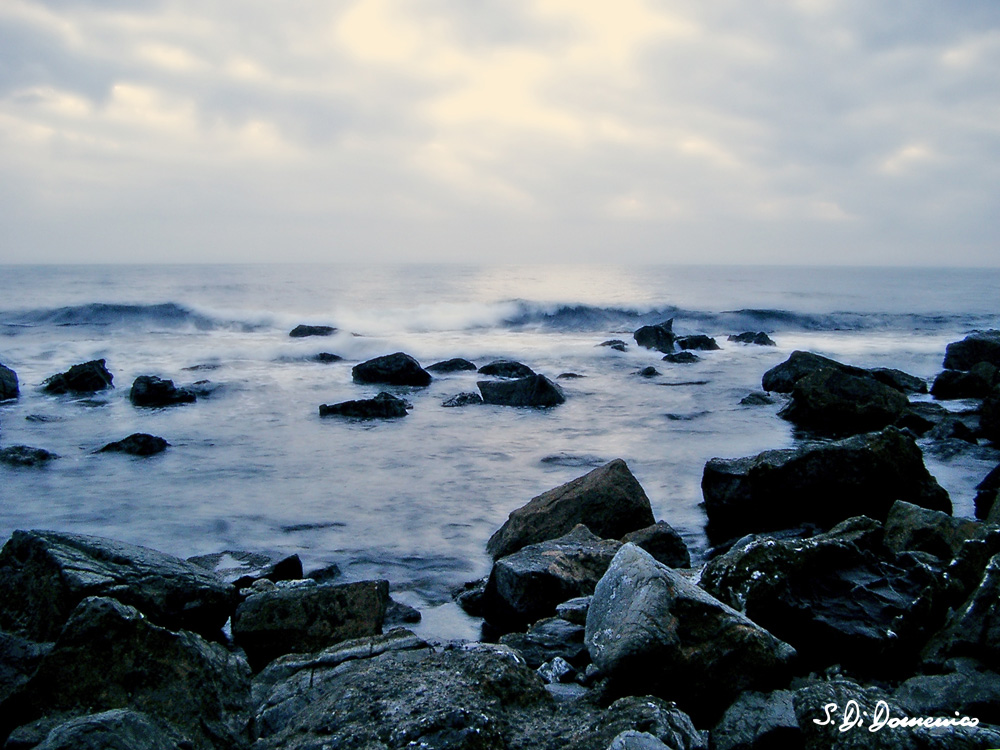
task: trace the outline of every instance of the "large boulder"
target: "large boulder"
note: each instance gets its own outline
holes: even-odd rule
[[[53,641],[78,603],[88,596],[108,596],[136,607],[153,621],[166,627],[186,629],[215,637],[236,606],[236,590],[208,571],[185,561],[151,549],[99,537],[44,531],[15,531],[0,553],[0,627],[39,641]]]
[[[980,433],[989,440],[1000,445],[1000,388],[996,388],[983,400],[980,412]]]
[[[321,337],[333,335],[338,329],[334,327],[326,325],[315,325],[299,324],[289,332],[289,336],[295,338],[314,337],[318,336]]]
[[[794,692],[787,690],[777,690],[770,693],[751,691],[743,692],[728,709],[711,733],[713,750],[752,750],[756,748],[802,748],[802,738],[794,708]]]
[[[519,362],[507,360],[497,360],[479,368],[478,372],[483,375],[514,379],[526,378],[535,375],[534,371],[529,367]]]
[[[786,361],[767,371],[762,378],[762,386],[764,391],[772,392],[791,393],[796,382],[804,377],[824,368],[830,368],[862,377],[867,376],[867,371],[853,366],[847,365],[817,354],[796,350],[789,357]]]
[[[555,614],[557,605],[569,599],[592,594],[597,583],[607,570],[621,543],[596,537],[585,527],[580,525],[564,536],[524,547],[512,554],[500,558],[494,563],[484,592],[483,613],[486,620],[496,627],[506,630],[516,629]]]
[[[130,391],[129,397],[132,404],[136,406],[147,407],[163,407],[195,402],[196,394],[188,389],[176,387],[172,380],[165,380],[155,376],[142,375],[136,378]]]
[[[608,677],[611,692],[650,693],[674,701],[697,721],[716,720],[742,691],[778,687],[788,679],[795,651],[742,614],[720,602],[679,573],[659,563],[635,545],[625,544],[618,552],[604,577],[598,583],[588,612],[585,638],[593,663]]]
[[[894,423],[907,409],[909,402],[904,394],[866,374],[861,376],[833,368],[821,368],[797,380],[792,391],[792,400],[778,414],[800,427],[827,434],[853,434],[880,429]]]
[[[231,622],[234,641],[244,649],[252,667],[259,670],[278,657],[289,653],[318,651],[349,639],[380,634],[389,602],[388,581],[381,580],[335,585],[314,584],[275,589],[250,595],[237,609]]]
[[[872,368],[869,372],[875,379],[904,393],[928,393],[928,388],[926,382],[922,379],[897,369],[887,368]]]
[[[682,350],[691,350],[710,351],[719,350],[720,348],[715,339],[703,334],[696,334],[677,338],[675,341],[676,345]]]
[[[145,433],[134,433],[121,440],[112,442],[102,447],[98,452],[112,452],[144,457],[155,455],[165,451],[170,444],[163,438]]]
[[[634,332],[633,336],[637,344],[648,349],[653,349],[665,353],[671,353],[674,349],[674,342],[676,337],[672,330],[673,320],[672,318],[658,324],[641,327]]]
[[[987,330],[970,334],[961,341],[948,344],[943,365],[946,369],[967,371],[980,362],[987,362],[1000,368],[1000,330]]]
[[[54,394],[74,394],[91,393],[113,387],[113,375],[107,370],[105,359],[101,359],[75,365],[65,372],[52,376],[45,381],[43,388],[46,392]]]
[[[352,369],[352,377],[355,382],[408,386],[428,386],[432,379],[431,375],[419,365],[416,359],[402,352],[398,352],[393,354],[381,356],[356,365]]]
[[[880,432],[859,435],[833,442],[790,449],[766,451],[756,456],[736,459],[712,458],[705,466],[702,481],[709,536],[720,541],[748,533],[792,527],[804,522],[815,523],[828,528],[849,517],[861,515],[884,521],[893,503],[898,499],[950,514],[951,504],[948,495],[924,466],[922,453],[913,438],[890,426]]]
[[[92,597],[83,600],[74,610],[58,638],[29,681],[0,706],[0,737],[6,737],[14,727],[60,712],[72,715],[128,707],[171,723],[199,750],[221,750],[244,746],[250,703],[250,671],[244,660],[191,632],[170,630],[153,624],[134,608],[110,598]]]
[[[978,363],[968,371],[944,370],[936,378],[930,390],[931,394],[938,400],[979,399],[986,397],[997,382],[998,371],[996,366],[986,363]]]
[[[659,562],[673,568],[689,568],[691,564],[690,554],[680,534],[665,521],[659,521],[654,525],[628,533],[622,538],[622,542],[630,542],[645,550]]]
[[[990,561],[980,584],[963,605],[952,614],[944,628],[932,638],[923,655],[925,662],[936,665],[943,665],[948,659],[956,657],[973,657],[995,671],[1000,670],[1000,608],[996,607],[1000,595],[1000,554],[996,554]]]
[[[14,445],[0,450],[0,463],[10,466],[19,467],[40,467],[59,457],[58,455],[44,449],[22,445]]]
[[[907,551],[928,553],[947,563],[957,558],[969,540],[984,540],[992,533],[1000,530],[991,524],[984,524],[970,519],[954,517],[942,512],[928,509],[903,501],[897,501],[891,508],[884,525],[884,544],[895,553]]]
[[[386,392],[380,392],[376,397],[369,399],[351,400],[335,404],[320,404],[319,409],[319,417],[338,416],[362,419],[389,419],[407,416],[407,401]]]
[[[561,388],[545,376],[536,374],[531,376],[512,380],[496,381],[480,381],[476,383],[486,404],[522,407],[534,407],[545,408],[565,403],[565,396]]]
[[[19,387],[18,378],[14,370],[0,363],[0,401],[19,397]]]
[[[578,524],[582,524],[599,537],[607,539],[619,539],[627,533],[653,525],[655,521],[648,497],[623,460],[616,459],[583,476],[543,493],[511,513],[508,519],[487,543],[487,552],[495,558],[505,557],[527,545],[559,537],[569,532]]]

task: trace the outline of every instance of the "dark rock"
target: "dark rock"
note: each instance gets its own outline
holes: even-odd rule
[[[697,335],[692,335],[678,338],[674,341],[681,350],[693,350],[710,351],[719,350],[720,348],[715,339],[706,335],[701,334]]]
[[[673,364],[694,364],[702,359],[688,350],[676,353],[668,354],[663,357],[662,360]]]
[[[627,343],[621,340],[615,339],[613,340],[607,340],[598,345],[602,347],[608,347],[614,350],[622,352],[627,352]]]
[[[316,354],[312,357],[312,361],[325,364],[338,362],[343,360],[342,356],[327,352],[321,352]]]
[[[35,746],[34,750],[189,750],[193,746],[190,740],[164,721],[155,719],[141,712],[130,709],[113,709],[107,711],[75,717],[53,728],[42,742]]]
[[[30,677],[35,671],[42,658],[51,648],[51,643],[37,643],[12,633],[0,631],[0,703],[18,688],[25,684]]]
[[[765,346],[776,346],[776,343],[764,332],[755,332],[749,331],[735,335],[730,335],[727,340],[745,344]]]
[[[775,403],[775,399],[766,393],[755,391],[750,393],[739,401],[740,405],[749,406],[771,405]]]
[[[579,379],[587,376],[577,373],[571,372],[565,372],[558,375],[556,379]]]
[[[979,718],[983,723],[1000,724],[1000,674],[984,670],[974,660],[954,659],[946,664],[954,670],[944,674],[918,675],[903,682],[892,695],[892,700],[910,715],[921,716],[948,716],[957,711],[962,715]]]
[[[571,623],[559,617],[550,617],[537,622],[524,633],[510,633],[501,637],[500,642],[518,651],[524,658],[529,667],[536,669],[556,658],[561,658],[576,668],[583,668],[591,661],[584,642],[584,625]]]
[[[232,621],[233,638],[246,652],[251,665],[257,671],[280,655],[297,652],[314,652],[348,639],[380,634],[389,600],[387,580],[334,585],[317,585],[282,588],[251,595],[237,608]]]
[[[486,585],[488,578],[484,578],[476,581],[467,582],[452,592],[452,597],[461,608],[469,615],[475,617],[483,617],[483,603]]]
[[[949,344],[946,348],[946,354],[943,365],[946,369],[967,371],[980,362],[988,362],[996,367],[1000,367],[1000,330],[988,330],[971,334],[961,341]]]
[[[167,627],[188,629],[212,637],[217,634],[236,606],[236,591],[213,574],[190,563],[154,550],[99,537],[44,531],[15,531],[0,553],[0,627],[39,641],[54,640],[77,604],[88,596],[109,596],[136,607],[153,621]]]
[[[543,663],[536,669],[536,673],[548,684],[559,684],[573,682],[579,673],[573,668],[571,664],[561,657],[557,656],[551,660]]]
[[[923,507],[950,513],[951,503],[947,494],[925,468],[922,453],[911,436],[891,427],[880,432],[864,434],[825,444],[765,452],[753,457],[734,459],[711,459],[705,466],[702,482],[710,538],[719,541],[748,533],[791,527],[804,522],[816,523],[827,528],[851,516],[865,515],[883,522],[893,502],[899,498]]]
[[[672,330],[673,318],[658,324],[641,327],[634,332],[633,336],[637,344],[643,347],[656,350],[667,354],[674,350],[674,342],[676,338]]]
[[[0,401],[4,400],[17,398],[19,395],[19,385],[18,378],[14,370],[0,363]]]
[[[654,736],[646,732],[641,732],[634,730],[628,730],[616,736],[608,746],[607,750],[672,750],[670,748]]]
[[[187,386],[183,389],[194,395],[198,399],[210,398],[224,388],[223,384],[213,382],[208,380],[199,380]]]
[[[697,721],[714,721],[744,690],[776,687],[788,678],[795,650],[749,620],[746,616],[716,600],[677,572],[661,564],[633,544],[625,544],[595,589],[586,624],[586,642],[593,661],[608,678],[611,692],[650,693],[676,702]]]
[[[615,541],[600,539],[580,524],[565,536],[526,546],[513,553],[497,559],[493,566],[484,592],[483,605],[484,617],[490,624],[505,630],[519,629],[542,618],[554,615],[557,604],[572,598],[592,594],[597,583],[604,574],[621,544]]]
[[[905,395],[867,375],[859,376],[832,368],[822,368],[797,380],[793,388],[791,401],[778,414],[798,426],[817,432],[834,435],[854,434],[880,429],[894,423],[907,410],[909,403]]]
[[[136,378],[130,391],[130,400],[133,405],[145,407],[163,407],[194,402],[196,398],[195,394],[185,388],[177,389],[172,380],[163,380],[155,376],[142,375]]]
[[[0,463],[17,467],[36,467],[43,466],[60,456],[44,449],[21,445],[15,445],[0,450]]]
[[[640,731],[651,735],[671,748],[677,750],[707,750],[709,746],[708,732],[698,731],[690,717],[675,705],[653,696],[627,696],[619,699],[610,705],[599,719],[587,726],[568,746],[567,750],[605,750],[615,738],[628,731]]]
[[[371,399],[351,400],[335,404],[320,404],[319,411],[319,417],[336,416],[364,419],[387,419],[403,417],[407,416],[407,402],[386,392],[380,392],[377,396]]]
[[[973,399],[982,399],[989,394],[993,386],[996,374],[996,367],[983,363],[979,363],[970,371],[944,370],[936,378],[930,390],[931,394],[938,400]]]
[[[448,360],[438,362],[427,367],[426,369],[431,372],[448,373],[464,371],[475,371],[477,368],[475,364],[468,360],[461,358],[453,358]]]
[[[563,602],[556,607],[557,616],[570,623],[583,626],[586,622],[586,616],[593,596],[585,596],[583,597],[577,597]]]
[[[335,564],[329,564],[317,569],[315,569],[306,574],[306,577],[319,583],[328,583],[341,577],[342,572],[339,566]]]
[[[446,399],[442,404],[443,407],[461,407],[471,405],[478,405],[483,403],[483,399],[478,393],[462,392]]]
[[[535,375],[534,371],[529,367],[519,362],[506,360],[498,360],[479,368],[478,372],[483,375],[493,376],[512,379],[526,378]]]
[[[125,438],[105,445],[97,452],[110,452],[123,453],[135,456],[151,456],[163,452],[170,445],[164,438],[143,433],[135,433]]]
[[[941,665],[951,658],[968,656],[977,659],[994,671],[1000,670],[1000,609],[996,605],[1000,595],[1000,554],[993,557],[987,566],[982,581],[966,602],[953,613],[944,628],[932,638],[924,652],[924,660],[930,664]]]
[[[756,748],[781,748],[785,750],[801,750],[803,741],[794,709],[793,692],[788,690],[779,690],[769,693],[750,691],[741,694],[727,710],[720,721],[711,732],[713,750],[752,750]]]
[[[496,559],[513,553],[527,545],[559,537],[570,532],[577,524],[582,524],[601,538],[617,539],[632,531],[644,528],[655,523],[648,497],[623,460],[617,459],[583,476],[543,493],[511,513],[508,519],[487,543],[487,552]]]
[[[324,325],[311,325],[299,324],[289,332],[289,337],[298,338],[318,336],[329,336],[337,332],[338,328]]]
[[[1000,388],[996,388],[983,400],[980,412],[980,433],[989,440],[996,444],[1000,444]]]
[[[762,389],[769,392],[791,393],[797,381],[821,369],[830,368],[851,374],[860,377],[868,377],[867,370],[843,364],[834,360],[810,352],[794,351],[786,361],[767,371],[762,378]]]
[[[101,359],[75,365],[65,372],[52,376],[45,381],[43,387],[46,392],[54,394],[70,394],[91,393],[113,387],[113,375],[107,370],[105,360]]]
[[[952,418],[952,413],[940,404],[931,402],[911,402],[906,410],[894,424],[901,429],[908,429],[919,437],[924,435],[943,421]]]
[[[956,518],[942,512],[924,508],[902,501],[897,501],[891,508],[885,523],[884,544],[895,553],[907,551],[928,553],[947,563],[956,558],[967,541],[974,539],[983,540],[992,532],[1000,529],[968,519]]]
[[[656,368],[651,366],[647,366],[635,374],[647,378],[660,376],[661,374]]]
[[[382,356],[357,365],[352,368],[352,376],[354,381],[360,383],[373,383],[409,386],[428,386],[432,379],[430,374],[421,368],[418,362],[412,357],[402,352],[398,352],[393,354]]]
[[[545,408],[565,403],[565,397],[560,387],[543,375],[535,375],[514,380],[498,381],[479,381],[477,385],[486,404],[522,407],[534,407]]]
[[[303,578],[303,570],[301,560],[297,554],[284,557],[263,553],[237,550],[226,551],[188,558],[188,562],[211,571],[225,582],[232,584],[238,589],[246,588],[257,580],[264,579],[272,581],[298,580]]]
[[[1000,490],[1000,463],[994,469],[990,471],[984,479],[976,486],[977,494],[975,501],[975,516],[979,519],[986,519],[994,505],[997,495],[997,491]]]
[[[75,714],[129,707],[169,722],[192,741],[194,749],[223,749],[243,746],[250,698],[249,668],[242,659],[190,632],[169,630],[155,625],[134,608],[110,598],[92,597],[83,600],[73,611],[54,646],[27,683],[0,706],[0,737],[4,737],[17,725],[60,712]]]
[[[672,568],[690,568],[690,554],[683,540],[678,532],[666,522],[660,521],[654,525],[628,533],[622,538],[622,542],[632,542],[647,552],[657,561]]]
[[[422,621],[422,616],[419,610],[409,605],[395,600],[390,597],[386,610],[385,617],[383,623],[383,628],[390,629],[409,624],[416,624]]]
[[[876,380],[897,390],[904,393],[914,393],[923,394],[928,392],[928,388],[926,382],[922,379],[897,369],[887,368],[873,368],[869,371]]]
[[[944,419],[936,425],[923,436],[934,441],[962,441],[975,446],[978,442],[978,438],[976,432],[959,417],[949,417]]]

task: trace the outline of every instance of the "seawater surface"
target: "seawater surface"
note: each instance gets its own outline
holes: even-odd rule
[[[336,562],[346,579],[388,577],[396,597],[422,609],[426,635],[471,638],[475,627],[450,602],[450,589],[489,572],[485,542],[510,511],[536,495],[617,457],[624,458],[649,495],[655,514],[680,530],[698,561],[706,551],[700,483],[704,463],[713,456],[734,457],[793,445],[797,438],[774,406],[744,407],[738,401],[760,385],[761,374],[799,348],[861,366],[897,367],[929,380],[940,370],[946,344],[976,329],[1000,327],[997,305],[1000,271],[975,269],[280,265],[0,266],[0,361],[19,373],[21,398],[0,404],[0,446],[28,444],[62,456],[43,470],[0,467],[0,537],[18,528],[47,528],[115,537],[185,557],[232,548],[300,554],[307,569]],[[424,363],[462,356],[482,365],[499,358],[517,359],[553,379],[566,372],[585,377],[559,380],[569,400],[548,411],[494,407],[441,408],[444,398],[477,388],[475,372],[439,376],[425,389],[389,388],[414,404],[407,418],[382,422],[319,418],[318,404],[374,396],[382,387],[353,384],[350,370],[359,360],[403,350]],[[996,464],[996,452],[984,446],[922,446],[928,466],[951,494],[958,514],[971,515],[975,484]],[[631,341],[635,327],[673,317],[676,332],[711,334],[723,348],[690,365],[672,365]],[[143,373],[173,379],[179,386],[206,379],[220,386],[211,398],[169,409],[136,409],[127,400],[130,384]],[[77,362],[106,358],[117,388],[90,398],[44,395],[40,383]],[[147,459],[94,453],[106,443],[140,431],[162,436],[172,444],[167,453]],[[298,323],[334,325],[340,330],[332,337],[293,339],[287,333]],[[778,347],[735,345],[725,337],[748,330],[769,332]],[[614,337],[629,342],[624,354],[598,344]],[[311,361],[321,351],[345,357],[332,365]],[[646,379],[634,373],[650,364],[662,375]]]

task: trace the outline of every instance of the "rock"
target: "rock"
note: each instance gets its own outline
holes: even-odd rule
[[[956,558],[967,541],[972,539],[983,540],[993,531],[1000,531],[995,527],[964,518],[956,518],[942,512],[924,508],[902,501],[897,501],[891,508],[885,523],[884,544],[895,553],[907,551],[928,553],[947,563]]]
[[[621,340],[616,339],[612,340],[607,340],[598,345],[601,347],[608,347],[616,351],[625,352],[627,351],[627,343]]]
[[[557,656],[550,661],[542,664],[536,668],[536,672],[547,684],[555,684],[571,682],[578,673],[565,659]]]
[[[461,407],[471,405],[478,405],[483,403],[483,398],[477,393],[463,392],[447,398],[442,404],[443,407]]]
[[[944,674],[918,675],[903,682],[892,695],[892,700],[910,715],[922,716],[949,715],[956,711],[962,715],[978,717],[983,723],[1000,724],[1000,675],[994,672],[982,670],[975,660],[955,659],[948,662],[946,666],[954,670]]]
[[[922,655],[928,664],[942,665],[950,658],[967,656],[977,659],[994,671],[1000,671],[1000,609],[996,605],[1000,592],[1000,553],[992,557],[987,567],[981,583],[964,604],[954,612],[943,629],[932,638]]]
[[[183,389],[194,395],[198,399],[203,399],[210,398],[216,395],[220,390],[224,389],[224,385],[207,380],[199,380],[187,386]]]
[[[709,744],[708,732],[698,731],[689,716],[674,705],[652,696],[627,696],[619,699],[610,705],[599,719],[589,724],[569,745],[568,750],[603,750],[624,732],[637,731],[651,735],[668,747],[677,750],[708,750]]]
[[[336,416],[364,419],[387,419],[403,417],[407,416],[407,402],[386,392],[380,392],[377,396],[371,399],[351,400],[335,404],[320,404],[319,411],[319,417]]]
[[[647,496],[622,459],[616,459],[583,476],[543,493],[511,513],[508,519],[487,543],[487,552],[496,559],[513,553],[525,546],[568,534],[577,524],[582,524],[599,537],[609,539],[618,539],[630,532],[653,525],[655,521]]]
[[[636,375],[647,378],[660,376],[661,374],[656,368],[651,366],[647,366],[641,370],[636,372]]]
[[[587,612],[592,600],[592,595],[570,599],[556,606],[557,616],[573,624],[580,625],[585,625]]]
[[[512,379],[526,378],[535,375],[534,371],[529,367],[519,362],[507,360],[498,360],[479,368],[478,372],[483,375],[493,376]]]
[[[795,651],[740,613],[722,603],[634,545],[624,544],[597,586],[588,614],[585,641],[593,661],[608,678],[612,692],[651,693],[677,703],[697,721],[715,721],[743,690],[774,688],[788,678]]]
[[[40,467],[59,457],[58,455],[43,449],[22,445],[15,445],[0,450],[0,463],[16,467]]]
[[[681,350],[693,350],[710,351],[719,350],[720,348],[715,339],[703,334],[693,335],[678,338],[674,341]]]
[[[578,373],[570,372],[560,373],[557,377],[557,379],[576,379],[585,378],[586,376]]]
[[[995,444],[1000,444],[1000,388],[994,388],[992,392],[983,400],[980,412],[980,433],[989,440]]]
[[[743,692],[728,709],[711,733],[713,750],[752,750],[756,748],[802,748],[802,738],[794,708],[793,692],[788,690],[778,690],[770,693],[751,691]]]
[[[984,520],[988,518],[996,503],[1000,486],[1000,463],[976,486],[977,494],[975,500],[975,516],[977,519]]]
[[[867,375],[859,376],[832,368],[821,368],[797,380],[793,388],[791,402],[780,411],[779,415],[800,427],[827,434],[854,434],[880,429],[894,423],[907,410],[909,403],[905,395]]]
[[[166,627],[186,629],[215,637],[236,606],[236,590],[203,568],[154,550],[99,537],[44,531],[15,531],[0,553],[0,627],[38,641],[54,640],[75,607],[87,596],[109,596],[136,607],[153,621]]]
[[[312,361],[325,364],[338,362],[343,360],[342,356],[327,352],[320,352],[311,357]]]
[[[197,749],[241,747],[248,716],[250,694],[249,671],[245,661],[195,634],[184,631],[172,631],[153,624],[136,609],[110,598],[88,597],[74,609],[51,651],[46,655],[29,681],[0,707],[0,737],[5,737],[15,726],[62,711],[73,714],[129,707],[166,721],[183,733]]]
[[[383,628],[390,629],[409,624],[416,624],[421,622],[422,618],[420,611],[413,607],[404,603],[395,600],[390,597],[387,605],[385,617],[383,623]]]
[[[730,335],[727,340],[739,343],[766,346],[776,346],[776,343],[764,332],[755,332],[749,331],[735,335]]]
[[[12,633],[0,631],[0,704],[17,689],[24,685],[37,668],[42,658],[51,648],[51,643],[40,644]]]
[[[665,353],[673,352],[675,336],[672,330],[673,320],[672,318],[659,324],[641,327],[634,332],[633,336],[637,344],[643,347],[656,350]]]
[[[606,750],[672,750],[670,748],[654,736],[646,732],[640,732],[633,730],[628,730],[616,736]]]
[[[887,368],[872,368],[869,372],[876,380],[897,390],[904,393],[914,393],[923,394],[928,392],[928,388],[926,382],[922,379],[897,369]]]
[[[438,362],[427,367],[426,369],[431,372],[446,373],[465,371],[477,371],[476,365],[468,360],[460,358],[453,358],[448,360]]]
[[[113,709],[107,711],[75,717],[53,728],[42,742],[35,746],[35,750],[190,750],[192,742],[164,721],[155,719],[141,712],[130,709]]]
[[[469,615],[475,617],[483,617],[483,601],[488,577],[474,581],[467,582],[453,591],[452,592],[452,597],[457,604]]]
[[[668,354],[663,357],[662,360],[673,364],[694,364],[702,359],[688,350],[676,353]]]
[[[43,385],[45,392],[53,394],[73,394],[90,393],[113,387],[113,375],[106,369],[106,360],[102,359],[74,365],[67,371],[48,378]]]
[[[387,580],[335,585],[318,585],[279,589],[249,596],[237,609],[233,617],[232,628],[234,641],[245,650],[252,667],[257,671],[281,655],[298,652],[315,652],[348,639],[380,634],[389,600]]]
[[[484,592],[483,605],[484,618],[492,625],[505,630],[519,629],[542,618],[553,615],[558,604],[572,598],[591,594],[621,545],[618,541],[601,540],[580,524],[565,536],[526,546],[511,554],[501,557],[494,563]]]
[[[273,581],[298,580],[303,578],[303,570],[301,560],[297,554],[285,557],[256,552],[237,550],[228,550],[221,552],[188,558],[188,562],[211,571],[218,577],[240,589],[250,586],[257,580],[262,579]]]
[[[669,567],[676,568],[689,568],[691,563],[689,551],[679,533],[665,521],[659,521],[654,525],[628,533],[622,538],[622,542],[631,542],[647,552],[657,561]]]
[[[516,650],[525,660],[528,666],[535,669],[557,658],[565,660],[569,665],[578,668],[583,668],[591,661],[584,642],[584,625],[569,622],[559,617],[550,617],[537,622],[524,633],[510,633],[501,637],[499,642]]]
[[[793,351],[786,361],[767,371],[762,378],[762,387],[764,391],[770,392],[791,393],[796,382],[802,378],[821,369],[830,368],[851,374],[860,377],[867,377],[868,373],[863,369],[843,364],[834,360],[809,352],[798,351]]]
[[[996,379],[996,367],[985,363],[978,363],[972,370],[965,372],[954,370],[944,370],[936,378],[930,390],[931,394],[938,400],[973,399],[983,399],[990,393]]]
[[[376,383],[392,385],[415,386],[428,386],[432,379],[430,374],[421,368],[418,362],[413,357],[401,352],[383,356],[364,362],[353,367],[352,371],[353,381],[360,383]]]
[[[195,394],[188,390],[176,388],[172,380],[163,380],[155,376],[142,375],[136,378],[131,388],[129,397],[132,404],[136,406],[149,407],[162,407],[194,402],[196,398]]]
[[[335,564],[330,564],[310,571],[305,577],[320,583],[328,583],[341,577],[342,572],[339,566]]]
[[[804,522],[815,523],[827,528],[849,517],[863,515],[884,522],[894,501],[900,499],[923,507],[950,513],[951,503],[947,494],[925,468],[921,451],[911,436],[891,427],[879,432],[859,435],[833,442],[790,449],[767,451],[756,456],[737,459],[711,459],[705,466],[702,482],[710,538],[719,541],[748,533],[791,527]]]
[[[107,444],[97,452],[113,452],[145,457],[155,455],[164,451],[170,444],[163,438],[144,433],[134,433],[123,439]]]
[[[980,362],[988,362],[996,367],[1000,367],[1000,330],[988,330],[972,333],[961,341],[949,344],[946,348],[946,354],[943,365],[946,369],[967,371]]]
[[[514,380],[498,381],[479,381],[477,385],[486,404],[526,407],[551,407],[565,402],[565,397],[560,387],[543,375],[535,375]]]
[[[329,336],[337,332],[337,328],[325,325],[313,325],[299,324],[289,332],[289,337],[298,338],[320,336]]]
[[[18,378],[14,370],[0,363],[0,401],[17,398],[19,395],[19,385]]]
[[[749,406],[771,405],[775,403],[775,399],[764,392],[755,391],[750,393],[739,401],[740,405]]]

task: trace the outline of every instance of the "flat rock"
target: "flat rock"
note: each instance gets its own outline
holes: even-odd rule
[[[68,371],[49,377],[43,385],[43,390],[48,393],[55,394],[76,394],[91,393],[113,387],[113,376],[108,370],[104,359],[90,361],[72,366]]]
[[[171,379],[165,380],[155,376],[142,375],[136,378],[131,388],[129,397],[132,404],[136,406],[147,407],[163,407],[195,402],[196,398],[195,393],[185,388],[177,388]]]
[[[675,340],[676,345],[683,350],[691,350],[710,351],[719,350],[720,348],[714,338],[701,334],[680,337]]]
[[[37,467],[46,465],[60,456],[44,449],[21,445],[15,445],[0,450],[0,463],[10,466],[19,467]]]
[[[830,368],[862,377],[869,376],[866,370],[841,363],[826,357],[809,352],[796,350],[792,352],[788,359],[784,362],[767,371],[762,378],[762,387],[764,391],[770,392],[791,393],[796,382],[802,378],[821,369]]]
[[[629,532],[650,526],[655,523],[649,499],[622,459],[616,459],[583,476],[543,493],[511,513],[508,519],[487,543],[487,552],[495,558],[506,556],[527,545],[559,537],[569,532],[578,524],[582,524],[599,537],[609,539],[619,539]]]
[[[466,359],[460,358],[454,358],[447,360],[438,362],[431,365],[426,368],[429,372],[448,373],[466,371],[476,371],[477,367],[474,363]]]
[[[739,343],[764,346],[776,346],[776,343],[768,336],[766,332],[757,332],[749,331],[738,334],[729,336],[727,340]]]
[[[97,452],[112,452],[145,457],[162,453],[170,445],[164,438],[144,433],[134,433],[124,439],[106,444]]]
[[[673,318],[658,324],[641,327],[634,332],[633,337],[638,345],[649,349],[653,349],[667,354],[674,350],[674,342],[676,338],[672,330]]]
[[[946,354],[943,365],[946,369],[957,370],[969,370],[979,362],[987,362],[1000,368],[1000,330],[986,330],[971,334],[961,341],[948,344],[946,348]]]
[[[629,533],[622,537],[622,542],[631,542],[647,552],[657,561],[672,568],[689,568],[691,563],[689,551],[679,533],[665,521],[660,521],[653,525]]]
[[[372,359],[352,367],[352,377],[355,382],[421,387],[429,385],[432,379],[430,374],[420,366],[416,359],[402,352],[383,356]]]
[[[17,398],[19,395],[19,384],[16,372],[12,369],[0,363],[0,401],[4,400]]]
[[[369,399],[351,400],[335,404],[320,404],[319,411],[319,417],[337,416],[362,419],[393,419],[407,416],[407,401],[386,392],[380,392],[376,397]]]
[[[313,325],[299,324],[289,332],[289,336],[293,338],[314,337],[318,336],[323,337],[333,335],[338,329],[334,327],[326,325]]]
[[[892,387],[884,384],[867,374],[860,376],[834,368],[821,368],[797,380],[792,390],[792,400],[778,414],[800,427],[824,434],[837,435],[855,434],[880,429],[896,422],[909,407],[908,397]]]
[[[519,379],[496,381],[478,381],[477,385],[486,404],[521,407],[530,407],[545,408],[565,403],[565,395],[560,387],[543,375],[533,375]]]
[[[519,362],[507,360],[498,360],[479,368],[478,372],[483,375],[514,379],[526,378],[535,375],[534,371],[529,367]]]

